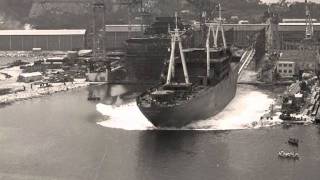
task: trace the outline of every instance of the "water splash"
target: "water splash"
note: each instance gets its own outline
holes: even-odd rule
[[[274,99],[270,98],[266,93],[254,87],[241,85],[238,89],[236,96],[224,110],[215,116],[206,120],[198,121],[178,130],[226,130],[243,129],[259,128],[262,126],[270,126],[281,123],[280,120],[274,117],[273,119],[260,121],[260,117],[267,113],[270,105],[274,103]],[[131,102],[131,103],[115,107],[102,104],[97,104],[97,111],[106,116],[106,120],[97,124],[107,127],[128,130],[159,130],[153,126],[143,115],[140,111],[135,102]],[[162,130],[177,130],[177,129],[172,128],[161,129]]]
[[[97,111],[101,113],[102,115],[107,116],[107,120],[102,122],[99,122],[98,124],[105,127],[121,129],[128,130],[143,130],[154,129],[154,127],[144,116],[140,111],[138,107],[135,102],[131,102],[131,103],[119,106],[114,106],[101,104],[97,104],[96,109],[97,107]]]

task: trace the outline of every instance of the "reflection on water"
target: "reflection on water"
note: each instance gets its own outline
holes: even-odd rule
[[[313,127],[296,126],[290,130],[285,130],[278,128],[238,131],[141,131],[139,134],[139,150],[136,175],[135,179],[185,179],[189,180],[198,179],[293,179],[298,180],[307,175],[310,179],[317,179],[319,172],[315,170],[319,164],[319,151],[315,149],[320,145],[319,137],[315,136]],[[297,151],[302,155],[299,161],[282,160],[278,159],[277,152],[282,149],[289,151]],[[300,148],[290,146],[287,141],[290,135],[302,140]]]
[[[125,85],[109,85],[105,84],[107,85],[102,85],[96,86],[98,85],[93,85],[88,88],[88,98],[91,97],[96,97],[100,99],[100,103],[102,103],[106,105],[119,106],[127,103],[133,100],[137,96],[138,96],[140,92],[149,87],[141,85],[143,86]]]
[[[143,131],[139,136],[139,148],[140,146],[137,170],[138,179],[209,179],[210,175],[216,174],[220,174],[219,171],[227,171],[223,165],[217,170],[216,166],[222,163],[229,156],[229,152],[227,144],[223,140],[225,136],[227,136],[228,132],[219,131],[215,132],[183,131]],[[157,165],[157,169],[153,167]]]

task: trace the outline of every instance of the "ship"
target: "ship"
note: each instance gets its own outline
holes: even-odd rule
[[[220,11],[219,19],[211,23],[206,23],[208,29],[207,31],[206,46],[201,48],[183,48],[181,36],[185,33],[176,27],[171,33],[171,40],[170,59],[166,62],[164,73],[166,77],[164,81],[158,85],[143,92],[136,100],[138,106],[140,110],[149,121],[156,127],[174,127],[179,128],[185,126],[191,122],[203,120],[210,118],[223,110],[235,96],[237,88],[237,84],[239,67],[239,58],[233,59],[231,50],[227,47],[223,25]],[[218,43],[218,34],[221,34],[223,46]]]
[[[164,59],[170,55],[170,52],[167,51],[170,46],[170,37],[168,29],[173,29],[175,26],[175,17],[156,17],[155,22],[150,25],[146,30],[142,37],[133,37],[126,40],[127,47],[126,49],[125,64],[130,82],[154,84],[159,82],[164,63]],[[179,17],[178,23],[178,27],[182,29],[190,29],[189,25],[182,23]],[[190,32],[190,30],[187,31]]]

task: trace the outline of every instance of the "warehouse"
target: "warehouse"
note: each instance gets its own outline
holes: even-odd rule
[[[82,29],[78,29],[74,30],[0,30],[0,51],[30,51],[35,48],[39,48],[42,50],[52,51],[59,50],[64,51],[81,49],[85,49],[86,30]]]
[[[279,32],[280,46],[281,50],[296,50],[298,46],[297,47],[297,43],[299,43],[305,38],[306,24],[304,23],[280,23],[279,26]],[[318,42],[320,35],[320,23],[313,23],[314,33],[314,37]]]

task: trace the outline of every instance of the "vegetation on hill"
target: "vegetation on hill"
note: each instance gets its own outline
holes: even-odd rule
[[[0,29],[16,28],[23,28],[23,25],[27,23],[32,24],[33,27],[42,29],[63,28],[88,28],[92,23],[92,9],[88,4],[78,3],[68,3],[69,0],[58,0],[67,2],[63,3],[59,3],[55,2],[51,3],[43,3],[35,2],[32,0],[0,0]],[[154,16],[168,16],[173,15],[175,11],[187,13],[187,17],[197,19],[201,16],[202,11],[207,11],[210,15],[211,11],[216,13],[216,4],[219,0],[149,0],[150,7]],[[223,8],[223,16],[228,19],[233,16],[237,16],[241,19],[246,19],[253,23],[264,21],[263,16],[269,7],[258,0],[220,0]],[[105,0],[106,5],[106,23],[111,24],[126,24],[128,21],[128,11],[126,6],[115,5],[118,0]],[[305,8],[304,3],[294,3],[287,6],[286,11],[282,12],[281,17],[286,18],[305,18]],[[320,4],[311,3],[312,18],[320,18]],[[132,17],[138,17],[140,8],[137,4],[132,9],[131,13]],[[136,18],[136,22],[140,22],[138,18]],[[135,24],[135,18],[131,21]],[[148,0],[144,0],[145,4]]]

